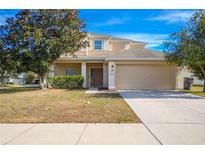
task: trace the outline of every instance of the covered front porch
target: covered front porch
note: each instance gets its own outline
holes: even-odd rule
[[[53,75],[57,76],[62,75],[81,75],[84,77],[84,81],[83,88],[107,88],[108,86],[108,66],[106,62],[92,61],[56,61],[54,65],[54,71]]]

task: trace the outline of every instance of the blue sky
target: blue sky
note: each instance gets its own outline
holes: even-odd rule
[[[194,10],[128,10],[122,9],[124,10],[80,10],[80,17],[86,21],[86,27],[87,31],[92,32],[103,34],[108,34],[116,36],[135,40],[140,41],[146,42],[149,44],[145,47],[147,48],[162,51],[163,49],[162,45],[162,41],[167,39],[171,33],[178,31],[184,26],[185,26],[187,21],[191,15],[196,11]],[[0,24],[4,24],[6,18],[12,16],[18,12],[18,10],[0,10]]]

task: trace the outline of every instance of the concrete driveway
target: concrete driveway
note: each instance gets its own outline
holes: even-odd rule
[[[145,125],[161,144],[205,144],[205,99],[201,97],[185,93],[173,91],[162,91],[140,90],[134,91],[119,91],[121,95],[129,105],[135,112]]]

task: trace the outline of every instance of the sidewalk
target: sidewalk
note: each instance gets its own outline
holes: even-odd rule
[[[72,123],[67,123],[65,124],[0,124],[0,144],[59,144],[69,144],[73,145],[78,144],[111,144],[109,145],[118,144],[160,144],[155,138],[143,124],[102,124],[78,123],[80,124]]]

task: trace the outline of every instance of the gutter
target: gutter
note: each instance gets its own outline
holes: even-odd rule
[[[100,61],[105,61],[105,58],[103,57],[85,57],[83,58],[60,58],[56,60],[59,61],[66,61],[64,60],[74,61],[79,60],[86,61],[90,60],[88,61],[97,61],[95,60]]]
[[[109,61],[113,61],[124,60],[122,61],[131,60],[131,61],[138,60],[153,60],[160,61],[158,60],[163,61],[166,59],[162,58],[107,58],[104,60]]]
[[[61,58],[56,61],[64,61],[66,60],[73,61],[79,60],[84,61],[134,61],[147,60],[162,61],[166,60],[163,58],[113,58],[97,57],[84,57],[82,58]]]

